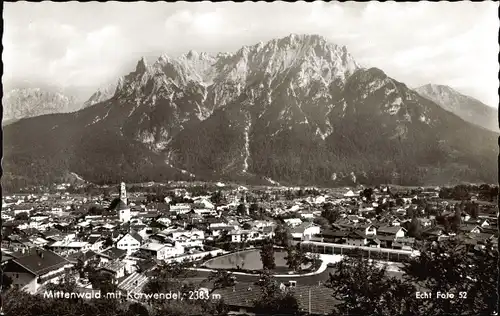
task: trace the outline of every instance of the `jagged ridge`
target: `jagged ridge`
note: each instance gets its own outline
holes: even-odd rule
[[[42,115],[56,113],[64,113],[71,112],[81,109],[74,97],[63,95],[62,93],[46,91],[38,88],[24,88],[22,89],[13,89],[4,94],[2,99],[3,113],[3,120],[14,120]]]
[[[49,134],[57,139],[62,132],[66,135],[71,154],[61,158],[72,171],[91,181],[109,174],[119,173],[126,161],[129,178],[143,176],[145,169],[163,168],[164,177],[171,177],[171,169],[195,174],[197,178],[226,178],[230,179],[267,178],[283,183],[336,185],[347,182],[417,184],[468,181],[491,181],[496,167],[493,149],[496,135],[470,125],[402,84],[388,77],[379,68],[364,69],[357,64],[344,47],[330,43],[320,36],[294,34],[287,37],[244,47],[234,53],[226,53],[215,56],[192,51],[176,58],[163,55],[151,65],[144,58],[139,61],[134,71],[119,80],[112,98],[69,116],[53,117],[58,122],[32,121],[34,135]],[[12,160],[22,154],[36,158],[36,150],[24,145],[13,145],[13,140],[27,137],[15,123],[6,133],[12,138],[7,147]],[[95,168],[108,153],[123,164],[113,168],[113,160],[109,158],[104,171]],[[103,156],[90,155],[82,164],[78,159],[94,150]],[[22,173],[23,169],[12,163],[12,171]],[[138,168],[136,159],[141,159],[147,163]],[[38,136],[30,135],[29,139],[31,143],[38,141]],[[122,144],[119,151],[113,148],[113,143]],[[57,132],[48,132],[55,124]],[[135,154],[136,149],[141,151],[141,158]]]

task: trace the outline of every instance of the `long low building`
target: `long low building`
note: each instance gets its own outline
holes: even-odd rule
[[[328,243],[312,241],[304,241],[300,243],[305,250],[312,253],[327,254],[351,255],[355,256],[359,253],[369,258],[375,258],[386,259],[389,261],[399,261],[420,255],[419,251],[413,250],[408,250],[373,247],[359,246],[355,246],[343,244]]]
[[[87,242],[75,241],[57,241],[53,243],[48,245],[47,244],[47,248],[59,254],[63,255],[67,255],[78,252],[84,252],[88,250],[89,250],[91,245]]]

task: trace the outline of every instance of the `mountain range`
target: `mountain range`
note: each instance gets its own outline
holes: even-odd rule
[[[108,99],[97,97],[95,103],[75,113],[46,115],[19,121],[4,128],[4,182],[19,185],[46,183],[56,181],[69,173],[75,173],[87,180],[98,183],[111,183],[121,181],[163,181],[172,179],[231,180],[272,184],[327,185],[390,183],[410,185],[497,181],[497,134],[468,122],[399,82],[389,77],[381,69],[361,67],[344,47],[329,42],[319,35],[293,35],[244,47],[233,53],[221,53],[215,56],[191,51],[176,58],[163,55],[150,65],[144,58],[139,60],[134,71],[119,79],[112,97]]]
[[[445,109],[457,115],[466,121],[486,128],[499,133],[499,123],[498,110],[490,107],[473,98],[464,95],[460,93],[448,86],[442,85],[428,84],[415,89],[419,94],[433,101]]]
[[[114,95],[116,84],[109,84],[99,88],[85,101],[81,100],[85,93],[86,88],[81,91],[77,88],[68,89],[69,91],[60,88],[49,86],[40,88],[33,84],[25,83],[26,84],[15,87],[4,86],[5,93],[2,100],[3,108],[3,112],[2,125],[4,126],[12,123],[20,119],[33,117],[50,114],[75,112],[81,109],[109,99]]]
[[[3,115],[2,123],[11,123],[20,119],[55,113],[65,113],[79,110],[81,107],[75,98],[59,92],[54,92],[38,88],[23,88],[21,89],[13,89],[8,91],[4,94],[2,99]]]

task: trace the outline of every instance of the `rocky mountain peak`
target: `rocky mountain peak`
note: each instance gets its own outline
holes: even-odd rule
[[[110,99],[115,95],[117,89],[123,85],[123,80],[121,77],[116,84],[113,83],[106,86],[100,87],[97,90],[84,104],[83,108],[85,108]]]
[[[447,111],[452,112],[466,121],[493,131],[498,132],[499,128],[498,123],[498,110],[488,106],[473,98],[462,94],[450,87],[445,85],[433,84],[427,84],[417,88],[413,89],[421,96],[434,102]]]
[[[195,50],[191,50],[186,54],[186,58],[191,59],[199,59],[200,55]]]
[[[148,69],[148,65],[147,61],[145,57],[140,57],[142,58],[138,61],[135,72],[138,73],[143,73],[147,71]]]

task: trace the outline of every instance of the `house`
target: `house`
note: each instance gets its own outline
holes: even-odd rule
[[[476,233],[468,236],[473,239],[479,241],[477,242],[485,244],[486,242],[493,241],[494,238],[495,240],[495,235],[490,233]]]
[[[14,216],[19,214],[22,213],[27,213],[29,217],[30,212],[34,210],[33,205],[31,204],[21,204],[19,205],[15,205],[11,207],[12,213],[13,211]]]
[[[405,215],[407,214],[407,210],[404,208],[401,207],[397,209],[396,212],[398,215]]]
[[[406,236],[407,230],[404,228],[396,226],[382,226],[377,229],[377,235],[387,235],[396,237],[401,238]]]
[[[167,244],[165,250],[165,254],[166,258],[176,257],[184,254],[185,252],[185,247],[181,245],[182,244],[175,242],[177,243],[171,244]]]
[[[97,255],[98,254],[93,251],[88,251],[84,253],[80,252],[73,253],[66,257],[67,260],[71,263],[75,265],[78,263],[76,262],[80,262],[84,265],[82,266],[87,266],[88,263],[94,259],[97,259]]]
[[[49,244],[50,242],[45,239],[44,239],[40,237],[34,236],[28,239],[36,246],[34,247],[43,247]]]
[[[132,229],[137,232],[137,233],[143,240],[143,241],[149,237],[153,232],[153,231],[149,226],[145,225],[132,225],[131,228]]]
[[[307,311],[307,315],[315,316],[331,314],[332,307],[336,302],[332,295],[333,291],[327,287],[319,286],[300,285],[300,280],[295,282],[287,282],[289,286],[280,287],[282,291],[292,290],[301,311]],[[260,310],[256,310],[253,302],[261,296],[259,287],[251,283],[240,282],[231,287],[216,290],[213,292],[224,298],[224,303],[229,307],[230,313],[236,315],[260,315],[265,314]]]
[[[173,244],[148,243],[140,248],[141,252],[147,253],[149,255],[158,260],[164,260],[168,258],[175,257],[179,256],[184,254],[185,250],[183,246],[177,243]]]
[[[304,211],[300,212],[300,217],[304,219],[313,219],[315,216],[313,212],[307,211]]]
[[[354,223],[355,224],[359,223],[359,219],[360,220],[358,216],[356,215],[347,215],[346,218],[350,223]]]
[[[59,279],[68,273],[73,265],[67,260],[54,252],[46,250],[36,249],[29,254],[18,258],[13,259],[8,261],[3,270],[3,273],[12,279],[13,285],[17,285],[23,290],[31,294],[35,294],[43,285],[50,283],[57,283]]]
[[[377,230],[375,226],[369,223],[363,223],[365,224],[358,225],[357,224],[356,229],[361,231],[367,236],[373,236],[377,234]]]
[[[300,226],[298,225],[302,224],[302,220],[299,218],[290,218],[288,219],[284,219],[284,221],[288,226],[293,227]]]
[[[156,220],[156,221],[163,224],[168,227],[169,226],[172,224],[172,220],[168,217],[165,215],[163,215]]]
[[[205,239],[204,232],[200,230],[196,229],[189,230],[181,229],[176,229],[178,230],[174,230],[166,231],[168,237],[169,236],[174,241],[190,243],[192,246],[197,245],[201,245]]]
[[[228,234],[231,236],[231,241],[234,243],[238,243],[252,239],[251,237],[252,233],[252,231],[251,230],[247,230],[237,229],[232,231]]]
[[[170,212],[176,214],[185,214],[190,212],[192,208],[190,204],[186,203],[178,203],[174,205],[170,205]]]
[[[126,234],[119,239],[118,239],[116,244],[116,248],[122,250],[126,250],[128,255],[140,248],[140,247],[142,243],[143,239],[139,234],[134,231],[130,231],[130,232]]]
[[[224,225],[226,226],[212,226],[208,228],[209,231],[213,237],[217,237],[221,236],[223,231],[225,231],[229,232],[232,230],[236,229],[238,226],[231,226],[227,224]]]
[[[351,190],[350,190],[344,194],[344,197],[348,198],[352,198],[358,196]]]
[[[73,241],[69,239],[62,239],[64,240],[57,241],[47,245],[47,248],[61,255],[68,255],[72,253],[79,252],[84,252],[89,250],[91,245],[87,242],[75,241]]]
[[[428,227],[432,225],[432,220],[424,218],[420,218],[417,220],[419,220],[422,227]]]
[[[105,242],[105,238],[102,237],[101,234],[91,234],[87,239],[86,241],[88,242],[90,250],[94,251],[95,252],[99,252],[102,250],[103,250]]]
[[[380,248],[382,244],[382,243],[377,237],[371,236],[367,236],[366,241],[365,247]]]
[[[193,204],[193,208],[196,213],[204,214],[209,213],[215,213],[215,208],[214,204],[209,201],[208,199],[204,198],[197,198],[199,199],[195,199]]]
[[[428,227],[427,229],[423,230],[421,234],[423,238],[433,240],[437,240],[442,236],[444,235],[444,230],[442,227],[436,226],[434,227]]]
[[[259,239],[270,239],[274,238],[275,234],[274,232],[275,228],[275,226],[268,226],[258,229],[259,235]]]
[[[224,227],[228,225],[228,223],[224,220],[219,218],[207,217],[209,218],[205,218],[205,224],[207,224],[209,229],[211,229],[219,227]]]
[[[61,239],[54,239],[54,237],[60,237],[62,238],[64,234],[63,233],[61,230],[55,228],[51,228],[51,229],[45,231],[41,231],[40,234],[40,236],[48,240],[56,241]]]
[[[148,243],[140,247],[140,251],[155,259],[159,260],[163,260],[167,258],[166,253],[166,246],[167,245],[159,243],[153,242],[152,243]]]
[[[486,219],[480,222],[480,226],[484,228],[485,227],[489,227],[491,225],[489,221]]]
[[[395,249],[410,250],[412,250],[415,242],[415,238],[409,237],[400,237],[402,238],[396,237],[393,242],[391,246]]]
[[[399,226],[397,227],[401,226],[401,222],[398,218],[394,218],[391,222],[390,225],[393,226]]]
[[[464,221],[468,221],[472,218],[471,217],[470,215],[466,213],[462,213],[461,216],[461,220]]]
[[[127,256],[127,252],[128,251],[115,248],[110,248],[100,253],[96,254],[97,259],[101,262],[99,263],[105,263],[116,260],[123,259]]]
[[[368,238],[363,232],[359,231],[355,231],[353,232],[349,232],[345,239],[347,245],[359,247],[364,246],[368,243]]]
[[[126,264],[124,262],[120,261],[111,261],[106,263],[100,268],[98,270],[100,273],[107,274],[111,275],[115,280],[119,279],[125,276],[125,268]]]
[[[9,236],[6,236],[2,238],[2,247],[3,249],[7,249],[16,252],[25,253],[35,246],[29,239],[23,236],[13,235]]]
[[[473,225],[467,224],[469,225],[461,225],[458,230],[464,233],[481,233],[482,231],[481,226],[477,225]]]
[[[348,231],[338,230],[324,230],[320,235],[322,239],[322,242],[333,243],[343,244],[346,243],[346,239],[349,234],[349,232]]]
[[[309,240],[312,236],[320,234],[320,226],[316,225],[317,224],[305,222],[292,229],[291,234],[294,240]]]

